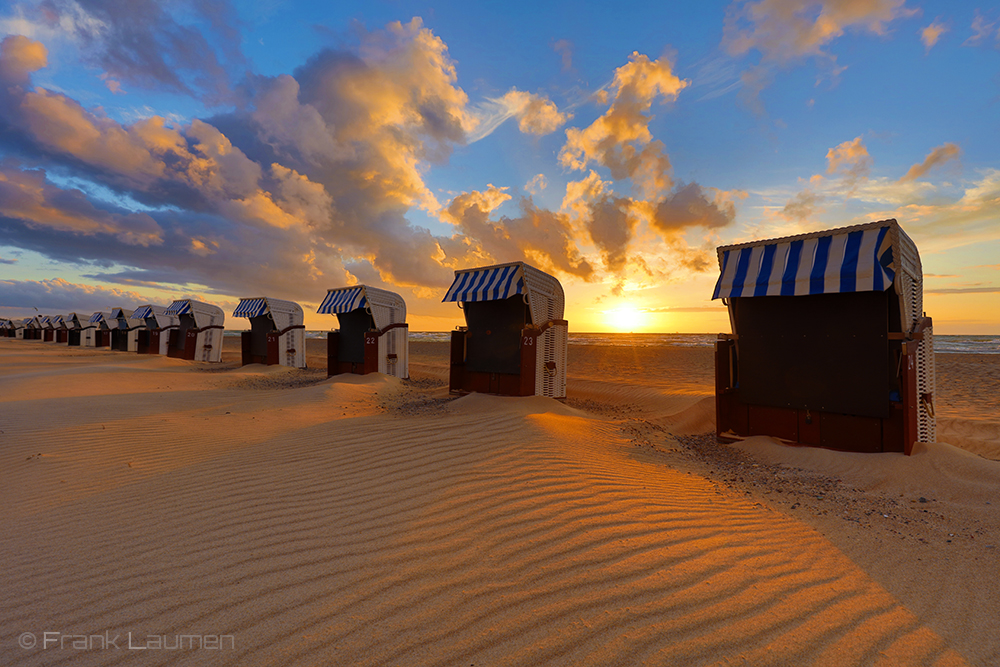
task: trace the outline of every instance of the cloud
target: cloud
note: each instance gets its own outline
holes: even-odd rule
[[[754,114],[763,115],[764,109],[759,95],[773,81],[775,69],[788,67],[806,58],[815,58],[822,69],[817,85],[827,78],[835,84],[847,66],[837,66],[837,58],[827,48],[848,30],[884,35],[893,21],[916,15],[920,11],[905,7],[905,0],[873,0],[866,2],[850,0],[734,0],[727,10],[723,27],[722,47],[732,56],[742,57],[756,50],[760,55],[760,61],[740,74],[740,99]]]
[[[547,180],[543,173],[539,173],[530,179],[524,186],[525,191],[536,195],[547,188]]]
[[[673,74],[671,62],[662,58],[653,62],[645,55],[633,53],[628,64],[617,69],[610,88],[613,93],[613,99],[608,110],[585,129],[571,128],[566,131],[567,139],[558,157],[564,167],[582,171],[592,162],[609,169],[614,180],[631,179],[638,189],[648,194],[671,188],[670,173],[671,165],[662,143],[653,140],[648,128],[651,117],[647,115],[654,101],[661,99],[672,102],[689,83]]]
[[[170,126],[159,116],[124,125],[87,109],[64,95],[42,90],[15,90],[13,103],[1,105],[0,122],[19,131],[23,150],[43,156],[82,177],[126,193],[147,206],[172,208],[184,232],[164,237],[181,258],[207,251],[214,236],[226,235],[212,258],[235,252],[231,265],[239,265],[239,238],[255,244],[247,235],[268,227],[297,231],[271,240],[273,254],[287,256],[290,270],[312,272],[327,262],[336,275],[342,275],[341,259],[370,259],[387,279],[418,285],[447,283],[450,271],[436,260],[441,251],[428,230],[411,226],[404,216],[412,205],[434,212],[441,206],[422,180],[425,164],[443,159],[475,123],[464,92],[454,85],[456,74],[443,43],[416,20],[364,35],[360,49],[368,60],[351,53],[322,52],[291,76],[252,79],[246,108],[211,119]],[[225,216],[228,224],[212,229],[217,216]]]
[[[127,93],[122,88],[120,82],[112,78],[106,73],[102,73],[99,78],[104,82],[109,91],[116,95],[123,95]]]
[[[711,191],[693,182],[686,184],[680,184],[666,197],[656,205],[652,222],[653,226],[665,233],[675,232],[687,227],[702,227],[708,229],[715,229],[725,227],[733,223],[736,215],[734,199],[746,196],[741,192]]]
[[[477,125],[468,138],[470,142],[476,142],[486,137],[507,120],[513,118],[517,119],[519,130],[526,134],[541,135],[550,134],[571,119],[573,114],[559,111],[557,106],[545,96],[529,93],[513,88],[499,98],[488,98],[486,102],[479,104],[475,113]]]
[[[908,197],[899,197],[896,208],[881,209],[874,213],[880,219],[894,217],[904,224],[909,234],[916,240],[922,252],[941,252],[955,247],[996,240],[996,220],[1000,218],[1000,169],[989,169],[980,173],[979,178],[967,184],[958,197],[946,197],[941,193],[929,201]],[[873,201],[865,189],[860,187],[854,196],[860,201]],[[902,185],[911,186],[917,183],[888,182],[886,188],[898,188]]]
[[[5,258],[0,257],[0,264],[11,265],[16,264],[19,260],[15,259],[11,259]]]
[[[91,111],[65,95],[40,88],[31,91],[17,85],[0,92],[0,129],[5,127],[18,133],[22,151],[42,155],[67,168],[78,170],[87,177],[116,189],[130,189],[140,201],[157,205],[166,201],[188,205],[221,197],[244,196],[253,190],[260,169],[215,128],[197,119],[187,125],[170,127],[157,115],[126,126],[107,117],[99,110]],[[11,54],[5,51],[0,58],[0,71],[11,72]]]
[[[234,8],[223,0],[206,0],[185,5],[184,24],[168,10],[170,5],[152,0],[48,0],[39,6],[34,20],[49,30],[73,40],[79,47],[86,61],[106,72],[116,81],[151,90],[167,90],[196,97],[212,104],[231,100],[233,75],[246,69],[246,61],[240,50],[239,20]]]
[[[946,294],[982,293],[1000,293],[1000,286],[987,286],[985,287],[949,288],[933,289],[925,289],[923,293]]]
[[[561,39],[554,42],[552,45],[553,50],[561,56],[562,70],[565,71],[569,71],[572,69],[573,51],[573,43],[565,39]]]
[[[899,179],[901,182],[912,181],[923,176],[932,168],[949,161],[959,159],[961,154],[961,150],[958,145],[949,142],[935,148],[927,155],[922,163],[912,165],[905,175]]]
[[[919,31],[920,38],[925,47],[925,53],[929,53],[930,49],[938,42],[942,34],[946,32],[950,29],[947,25],[939,20],[936,20],[929,25]]]
[[[869,176],[874,162],[860,136],[827,150],[827,177],[817,173],[809,179],[808,186],[790,198],[780,210],[767,213],[772,217],[776,216],[791,222],[805,223],[825,212],[821,205],[825,202],[846,204],[849,200],[895,206],[927,206],[921,202],[934,201],[940,203],[942,196],[937,185],[917,180],[932,168],[958,158],[962,152],[956,144],[947,143],[933,149],[922,163],[913,165],[903,177],[897,180]],[[894,217],[888,211],[882,218]]]
[[[562,209],[553,212],[489,184],[440,201],[424,180],[428,169],[447,160],[454,149],[489,132],[493,117],[468,100],[444,42],[417,19],[360,33],[352,51],[323,49],[290,74],[246,77],[238,104],[211,117],[175,121],[156,115],[121,122],[62,93],[32,86],[33,73],[49,61],[43,46],[29,39],[11,41],[0,54],[0,71],[7,77],[0,89],[0,150],[23,160],[0,162],[0,232],[7,245],[87,268],[94,279],[125,286],[189,286],[216,294],[263,293],[307,302],[319,300],[327,288],[362,280],[427,292],[447,287],[454,269],[522,259],[550,271],[591,281],[631,271],[654,275],[640,244],[653,243],[675,249],[678,265],[699,268],[702,251],[688,248],[682,234],[693,228],[718,229],[735,219],[734,195],[691,183],[674,185],[665,149],[649,131],[653,103],[673,100],[689,84],[675,75],[670,61],[634,54],[607,86],[606,110],[590,127],[569,129],[560,161],[589,175],[568,186]],[[512,89],[492,103],[530,135],[552,132],[571,118],[544,96]],[[102,54],[131,27],[108,28],[92,0],[81,10],[94,20],[68,29],[79,39],[104,40]],[[408,220],[415,208],[454,225],[450,234],[435,233]],[[614,192],[614,181],[630,181],[631,197]],[[538,174],[524,187],[540,193],[546,179]],[[105,81],[135,82],[107,67]],[[193,85],[193,74],[181,68],[181,84]],[[610,170],[612,180],[602,180],[597,171]],[[209,22],[209,5],[197,15]]]
[[[849,29],[866,31],[878,35],[883,35],[892,21],[914,15],[916,11],[905,7],[905,0],[875,0],[864,2],[848,0],[760,0],[733,3],[727,11],[724,25],[723,44],[730,54],[739,56],[754,50],[759,51],[765,61],[787,63],[807,56],[831,57],[825,48]]]
[[[585,179],[568,183],[561,207],[578,231],[577,238],[582,242],[590,241],[599,252],[605,269],[620,285],[628,273],[637,272],[650,276],[666,277],[670,271],[653,271],[644,257],[644,249],[654,243],[664,245],[657,251],[671,256],[679,265],[689,269],[702,270],[702,251],[689,248],[682,235],[692,228],[715,229],[730,225],[736,220],[735,200],[747,196],[741,191],[728,192],[703,187],[696,183],[680,184],[664,195],[647,199],[617,196],[613,191],[611,182],[604,181],[592,169]],[[636,240],[641,238],[642,246]]]
[[[511,106],[514,115],[518,120],[518,125],[521,132],[538,135],[550,134],[573,116],[565,112],[559,112],[557,106],[545,97],[511,89],[502,99]]]
[[[977,9],[971,25],[972,35],[963,42],[963,46],[977,46],[988,41],[993,37],[994,41],[1000,42],[1000,29],[997,28],[998,21],[990,21]]]
[[[629,243],[632,239],[637,222],[637,218],[631,212],[632,203],[630,199],[605,195],[590,203],[587,229],[591,238],[601,252],[606,267],[611,273],[619,274],[623,271],[629,258],[628,249]]]
[[[44,170],[21,170],[11,159],[0,163],[0,218],[16,219],[30,227],[36,229],[87,235],[104,234],[116,235],[124,244],[146,246],[162,244],[162,229],[149,215],[142,213],[113,212],[96,208],[80,190],[62,190],[48,182]]]
[[[872,166],[872,160],[860,136],[853,140],[844,142],[833,148],[829,149],[826,156],[828,163],[827,174],[838,174],[849,187],[853,187],[860,181],[867,179]]]
[[[580,254],[575,242],[572,225],[567,215],[538,208],[528,197],[519,200],[520,216],[512,218],[507,216],[491,217],[493,211],[512,197],[502,189],[491,185],[486,190],[463,193],[452,200],[443,213],[444,217],[456,225],[462,233],[441,244],[449,262],[460,268],[467,262],[499,263],[527,259],[542,268],[586,278],[593,276],[594,268]]]
[[[739,99],[754,113],[761,117],[764,113],[764,108],[759,94],[773,81],[773,73],[766,67],[753,67],[740,74],[740,85]]]
[[[781,215],[787,219],[803,221],[822,211],[819,206],[825,197],[809,189],[805,189],[789,200],[782,210]]]
[[[7,35],[0,44],[0,80],[11,83],[22,83],[27,81],[31,73],[48,66],[47,49],[41,42],[32,40],[22,35]]]
[[[0,280],[0,301],[7,309],[31,309],[38,308],[40,312],[53,311],[90,313],[118,306],[127,307],[134,307],[154,301],[136,292],[114,288],[109,289],[90,285],[72,283],[59,278],[39,281],[29,280]]]

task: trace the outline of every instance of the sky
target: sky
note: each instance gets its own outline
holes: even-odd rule
[[[919,247],[924,273],[924,305],[939,334],[1000,334],[1000,4],[958,1],[856,0],[618,3],[244,1],[44,0],[0,4],[0,317],[92,311],[192,298],[218,304],[230,315],[241,297],[268,296],[302,303],[308,329],[334,329],[335,317],[314,312],[328,289],[361,283],[396,291],[405,297],[411,331],[446,331],[464,322],[456,303],[440,303],[457,269],[522,260],[556,276],[564,287],[570,331],[729,332],[727,309],[712,297],[721,245],[895,218]],[[246,328],[248,320],[227,319],[227,327]]]

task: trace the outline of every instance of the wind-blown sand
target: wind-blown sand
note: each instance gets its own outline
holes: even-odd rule
[[[0,591],[0,663],[7,665],[540,665],[1000,665],[997,631],[1000,500],[1000,457],[1000,358],[938,355],[940,443],[919,448],[915,455],[860,455],[782,446],[762,437],[732,447],[714,443],[711,349],[571,347],[569,400],[447,395],[447,345],[411,344],[411,381],[378,376],[324,378],[321,341],[310,341],[309,371],[203,363],[0,339]],[[175,645],[177,635],[228,635],[219,648],[136,651],[129,646]]]

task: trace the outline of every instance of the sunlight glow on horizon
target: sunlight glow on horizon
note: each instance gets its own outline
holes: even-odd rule
[[[609,326],[616,331],[625,331],[629,332],[644,331],[649,323],[648,313],[644,309],[640,309],[631,304],[626,303],[621,305],[614,309],[606,311],[603,313]]]

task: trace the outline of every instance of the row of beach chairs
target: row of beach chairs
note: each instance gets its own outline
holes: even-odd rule
[[[715,348],[717,436],[724,441],[764,434],[794,443],[855,451],[910,451],[915,443],[935,440],[933,324],[923,311],[921,263],[916,246],[894,219],[718,248],[720,272],[712,299],[721,299],[728,309],[732,333],[720,335]],[[562,286],[556,278],[521,261],[458,271],[443,300],[460,304],[466,323],[451,333],[450,391],[565,398],[568,342]],[[166,307],[151,305],[95,313],[86,319],[75,313],[0,322],[0,331],[8,336],[213,362],[221,361],[224,312],[214,305],[183,298]],[[337,316],[339,327],[327,336],[328,374],[376,372],[408,378],[408,330],[405,301],[399,294],[365,284],[329,289],[317,312]],[[242,333],[242,364],[260,363],[305,368],[305,332],[300,304],[268,297],[242,298],[233,314],[250,320],[250,329]]]

